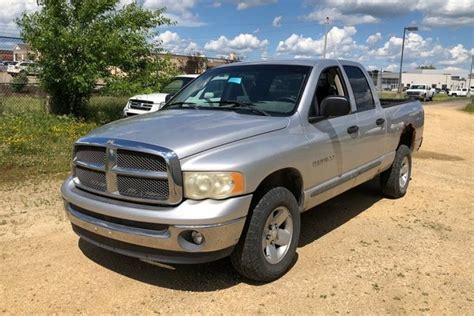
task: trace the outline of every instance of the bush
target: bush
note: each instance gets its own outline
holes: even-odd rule
[[[16,76],[12,79],[10,84],[13,91],[19,93],[23,92],[27,85],[29,81],[26,73],[20,73],[20,74]]]
[[[471,97],[470,102],[470,103],[465,106],[464,111],[471,113],[474,113],[474,98]]]
[[[122,112],[128,100],[128,97],[101,96],[100,96],[95,96],[91,98],[84,114],[84,119],[88,122],[92,122],[101,125],[122,118],[123,112]]]

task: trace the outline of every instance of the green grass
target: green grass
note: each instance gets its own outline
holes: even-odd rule
[[[472,96],[471,98],[471,102],[465,106],[465,108],[463,110],[469,113],[474,113],[474,99]]]
[[[67,172],[70,168],[72,145],[74,141],[83,136],[96,127],[111,121],[121,118],[123,108],[127,100],[127,97],[114,97],[96,96],[92,98],[85,118],[79,119],[72,117],[47,114],[45,110],[45,99],[25,96],[7,97],[0,96],[0,183],[32,178],[40,175]]]

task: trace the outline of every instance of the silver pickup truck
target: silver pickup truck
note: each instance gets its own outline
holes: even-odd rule
[[[405,195],[411,177],[412,153],[420,148],[423,139],[424,111],[418,100],[379,100],[372,81],[360,64],[342,60],[292,60],[238,63],[209,70],[180,91],[158,112],[120,120],[99,128],[77,141],[74,146],[72,176],[65,181],[62,190],[66,211],[75,232],[84,240],[103,248],[140,259],[171,264],[200,263],[216,260],[230,255],[232,264],[238,272],[248,278],[261,281],[271,281],[283,275],[294,261],[300,233],[300,214],[349,189],[380,175],[381,191],[386,197],[399,198]]]

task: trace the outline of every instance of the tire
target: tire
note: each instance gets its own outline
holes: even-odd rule
[[[231,261],[234,268],[243,276],[249,279],[257,281],[266,282],[272,281],[284,275],[289,269],[294,261],[300,233],[300,214],[298,205],[294,195],[288,189],[281,187],[277,187],[268,191],[258,202],[247,221],[246,226],[240,240],[231,256]],[[287,219],[282,223],[278,230],[270,224],[273,219],[282,219],[286,213]],[[281,230],[286,231],[285,236],[288,238],[280,238],[280,234]],[[285,239],[287,244],[278,246],[278,243],[283,244]],[[272,246],[275,250],[271,251]]]
[[[382,173],[380,177],[382,190],[385,196],[389,197],[394,199],[403,197],[406,193],[410,180],[411,175],[412,163],[411,151],[408,146],[404,145],[400,145],[397,150],[394,161],[391,167],[387,170]]]

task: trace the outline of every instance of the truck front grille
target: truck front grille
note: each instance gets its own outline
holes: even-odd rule
[[[82,140],[75,145],[73,163],[73,177],[75,185],[79,188],[90,192],[120,199],[138,202],[164,204],[178,204],[182,198],[181,176],[179,162],[174,152],[160,147],[127,141],[111,140],[93,137],[91,141]]]
[[[123,168],[154,171],[161,172],[166,172],[166,162],[162,157],[158,157],[154,155],[146,153],[127,150],[117,149],[117,166]]]
[[[84,168],[77,166],[75,169],[75,175],[82,185],[86,186],[94,190],[102,192],[106,192],[106,179],[105,172],[101,172]]]
[[[135,109],[147,111],[150,111],[153,105],[153,103],[152,101],[142,100],[130,100],[130,108]]]
[[[78,160],[89,163],[98,164],[104,165],[105,161],[106,148],[102,147],[93,146],[89,146],[85,145],[87,146],[76,146],[75,149],[75,156]]]
[[[148,199],[159,200],[164,200],[168,199],[169,192],[168,181],[161,179],[144,179],[128,176],[118,175],[117,180],[118,190],[121,195],[126,196]]]

